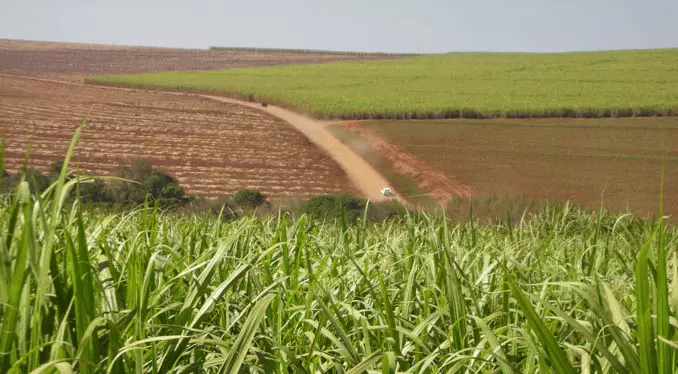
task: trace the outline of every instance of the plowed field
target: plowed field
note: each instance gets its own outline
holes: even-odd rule
[[[31,142],[31,163],[39,169],[44,169],[54,160],[62,158],[72,135],[85,113],[90,113],[90,120],[81,139],[75,158],[76,165],[99,174],[109,173],[115,166],[129,163],[133,158],[142,157],[176,177],[189,192],[213,196],[230,194],[242,188],[255,188],[274,198],[343,192],[355,193],[354,188],[338,165],[284,121],[250,108],[189,96],[137,91],[122,91],[57,83],[14,77],[0,76],[0,128],[7,133],[6,168],[13,172],[20,168],[27,145]]]
[[[597,209],[602,201],[612,210],[629,210],[642,215],[658,213],[661,168],[664,172],[664,211],[675,219],[678,214],[678,118],[668,118],[561,119],[465,120],[411,121],[367,121],[362,125],[404,152],[440,171],[452,180],[469,187],[471,196],[477,199],[490,196],[513,198],[522,196],[559,201],[570,201],[589,209]],[[421,183],[416,174],[404,173]]]
[[[284,64],[322,63],[327,62],[400,58],[401,56],[377,54],[344,54],[326,53],[242,50],[202,50],[96,45],[84,44],[23,41],[0,39],[0,73],[40,76],[72,81],[83,81],[86,76],[92,75],[147,73],[165,71],[181,71],[226,69],[257,66],[270,66]]]

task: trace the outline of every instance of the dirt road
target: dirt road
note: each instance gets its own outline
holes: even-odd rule
[[[327,153],[346,173],[349,179],[360,189],[364,196],[374,201],[382,201],[389,198],[382,196],[380,189],[389,186],[389,182],[366,161],[335,137],[317,120],[291,111],[286,109],[270,105],[264,108],[259,104],[218,96],[200,95],[199,96],[223,102],[237,104],[264,111],[284,120],[302,133],[311,141]],[[392,197],[404,203],[405,201],[398,195]]]
[[[344,170],[348,178],[362,193],[366,197],[373,201],[382,201],[388,199],[395,199],[404,203],[406,201],[399,196],[395,196],[388,198],[381,195],[380,189],[389,185],[388,181],[366,161],[337,139],[324,127],[322,123],[312,118],[278,107],[271,105],[264,107],[260,104],[218,96],[176,92],[158,91],[153,92],[176,96],[176,95],[198,97],[220,102],[239,105],[262,111],[285,121],[307,137],[313,143],[322,150]],[[24,79],[34,80],[79,86],[96,87],[103,90],[150,91],[138,89],[88,85],[81,83],[34,77],[21,77]],[[0,74],[2,76],[20,77],[15,75]]]

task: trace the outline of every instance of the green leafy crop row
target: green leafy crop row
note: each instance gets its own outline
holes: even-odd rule
[[[0,372],[5,373],[365,373],[437,373],[442,372],[497,373],[672,373],[676,366],[678,299],[678,232],[674,227],[629,216],[585,213],[565,205],[500,226],[476,222],[454,225],[441,215],[414,215],[383,223],[319,221],[305,215],[297,217],[245,218],[226,223],[217,217],[180,216],[143,207],[132,212],[109,214],[83,212],[78,202],[63,204],[77,186],[78,179],[67,180],[67,169],[77,133],[58,180],[40,195],[32,194],[26,181],[18,182],[16,193],[0,200]]]
[[[217,71],[171,72],[137,75],[89,77],[89,82],[97,83],[220,93],[290,106],[320,117],[343,118],[476,118],[499,117],[603,117],[678,115],[678,49],[547,54],[495,53],[452,53],[444,55],[431,55],[384,61],[345,62],[309,65],[290,65]]]

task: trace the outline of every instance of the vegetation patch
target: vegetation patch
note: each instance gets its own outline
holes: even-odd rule
[[[309,65],[294,65],[214,71],[157,73],[138,75],[89,77],[88,81],[94,83],[221,93],[246,98],[253,94],[260,100],[294,107],[319,117],[350,119],[394,119],[574,117],[578,118],[648,116],[669,116],[678,114],[678,49],[563,53],[547,54],[521,53],[456,53],[420,56],[382,61],[345,62]]]
[[[248,189],[244,189],[237,192],[234,197],[234,202],[239,206],[253,209],[258,207],[262,205],[266,202],[266,196],[260,192],[255,190]]]
[[[168,373],[191,372],[217,373],[418,372],[530,372],[655,373],[670,374],[674,370],[678,335],[674,321],[678,315],[678,230],[660,220],[643,220],[631,215],[609,215],[604,209],[593,215],[567,204],[546,207],[521,219],[517,224],[451,223],[444,214],[404,214],[396,219],[369,225],[359,217],[347,221],[346,210],[365,208],[365,201],[343,195],[319,197],[305,207],[308,213],[297,217],[281,214],[264,219],[249,217],[227,222],[212,216],[185,216],[145,204],[129,212],[106,213],[83,210],[80,199],[68,200],[81,181],[69,177],[69,163],[83,126],[79,127],[55,181],[40,194],[32,190],[25,171],[9,193],[0,196],[0,373]],[[157,173],[140,161],[125,171],[142,185]],[[342,213],[340,220],[316,217],[314,208]],[[4,166],[4,150],[0,147],[0,171]]]
[[[120,205],[135,206],[148,201],[162,207],[179,206],[188,201],[188,197],[175,179],[160,169],[154,168],[146,159],[134,159],[130,166],[119,166],[116,170],[113,177],[106,180],[100,178],[92,179],[78,171],[70,172],[65,175],[65,180],[76,182],[78,196],[82,202],[91,203],[112,203]],[[37,194],[42,193],[59,178],[64,163],[63,159],[53,162],[48,173],[44,174],[37,170],[27,166],[14,175],[3,170],[3,177],[0,183],[0,193],[13,193],[22,182],[26,184],[31,192]],[[78,183],[80,179],[87,182]]]
[[[75,185],[60,178],[43,197],[32,194],[24,180],[18,184],[13,198],[0,197],[1,249],[0,274],[0,373],[58,372],[99,373],[170,372],[232,373],[347,372],[529,372],[539,366],[541,372],[642,372],[671,374],[678,341],[672,320],[678,316],[678,279],[671,276],[677,267],[678,230],[659,221],[645,221],[632,216],[587,213],[568,205],[546,207],[521,219],[516,226],[480,223],[452,224],[442,215],[412,215],[372,225],[333,219],[316,219],[314,213],[295,217],[244,218],[226,222],[213,216],[189,216],[145,207],[122,213],[85,212],[77,200],[61,206]],[[319,206],[335,207],[338,200],[356,208],[363,203],[341,197],[317,199]]]

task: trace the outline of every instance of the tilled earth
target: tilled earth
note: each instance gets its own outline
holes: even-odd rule
[[[300,197],[337,192],[356,193],[355,189],[338,165],[284,121],[253,109],[191,96],[139,91],[124,91],[7,76],[0,76],[0,128],[6,132],[6,169],[11,172],[18,171],[29,143],[33,167],[44,170],[54,161],[63,157],[74,132],[85,115],[89,113],[89,119],[74,158],[76,167],[101,175],[109,174],[116,166],[127,164],[134,158],[144,158],[176,177],[188,192],[208,196],[223,196],[244,188],[257,189],[275,199],[291,196]]]
[[[258,66],[268,66],[286,64],[320,63],[340,61],[400,58],[396,55],[368,54],[348,54],[270,51],[234,50],[208,50],[113,46],[67,43],[35,42],[0,39],[0,73],[49,77],[64,80],[82,82],[86,76],[97,75],[147,73],[165,71],[211,70]]]

